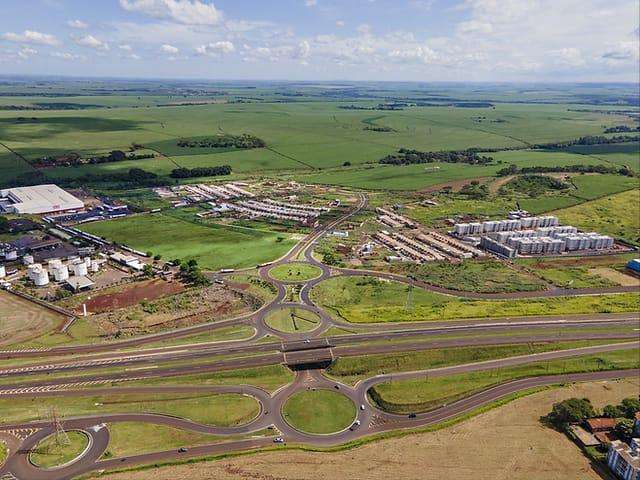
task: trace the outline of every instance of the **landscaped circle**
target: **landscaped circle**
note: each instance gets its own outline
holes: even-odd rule
[[[289,263],[287,264],[278,265],[269,270],[269,276],[276,280],[287,282],[304,282],[318,277],[323,273],[319,267],[305,263]]]
[[[317,390],[308,390],[297,392],[288,399],[283,407],[282,413],[285,420],[290,426],[302,432],[314,434],[329,434],[341,431],[350,426],[355,421],[357,410],[355,404],[347,397],[331,390],[321,389]]]
[[[49,469],[62,466],[72,461],[81,455],[85,451],[89,444],[89,438],[87,434],[81,431],[74,430],[66,432],[66,436],[61,434],[57,435],[50,435],[38,443],[29,455],[29,459],[32,464],[40,468]]]
[[[278,331],[286,333],[299,333],[312,331],[319,327],[321,320],[319,316],[315,313],[305,309],[294,307],[284,307],[270,312],[265,318],[265,323],[271,328]]]

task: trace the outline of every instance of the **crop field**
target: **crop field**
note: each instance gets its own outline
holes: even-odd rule
[[[24,342],[40,336],[65,322],[66,318],[60,314],[17,296],[0,290],[0,345],[6,345]]]
[[[114,108],[90,108],[79,110],[30,111],[28,118],[18,112],[0,110],[0,141],[32,161],[42,156],[72,152],[87,154],[114,149],[127,149],[132,143],[148,145],[169,157],[46,170],[52,178],[78,176],[88,173],[123,171],[135,166],[165,175],[178,164],[187,168],[229,164],[238,172],[270,170],[287,170],[338,167],[347,160],[355,165],[376,160],[403,147],[430,150],[447,150],[474,147],[525,147],[530,143],[564,140],[591,133],[601,133],[602,126],[625,120],[619,117],[588,112],[570,112],[562,105],[499,104],[495,110],[463,108],[414,107],[405,110],[377,113],[339,109],[336,102],[224,104],[139,108],[129,108],[132,99],[116,97],[108,99]],[[210,135],[220,132],[234,134],[249,133],[267,141],[268,149],[203,152],[189,155],[175,149],[177,138]],[[377,177],[354,173],[347,183],[371,184]],[[363,130],[370,123],[391,126],[395,132],[378,132]],[[15,159],[0,156],[0,171],[6,171]],[[412,189],[433,184],[432,175],[426,178]],[[461,178],[466,175],[443,171],[443,177]],[[473,119],[479,115],[487,116],[487,121],[480,125]],[[400,188],[395,179],[388,188]]]
[[[614,195],[585,203],[581,205],[560,210],[554,212],[559,218],[562,223],[574,225],[584,230],[595,231],[622,239],[635,245],[640,245],[640,190],[634,189]]]
[[[293,246],[293,242],[283,234],[277,234],[254,230],[220,226],[211,224],[206,226],[171,216],[158,214],[132,216],[120,219],[83,224],[83,230],[119,243],[123,243],[142,251],[150,251],[154,254],[159,254],[168,259],[179,258],[183,260],[195,259],[202,268],[214,270],[222,268],[236,268],[254,266],[280,257]]]
[[[467,318],[594,313],[608,313],[637,311],[640,307],[640,298],[633,293],[571,297],[535,298],[500,300],[473,300],[443,295],[413,288],[411,306],[407,307],[408,290],[406,285],[393,282],[384,282],[353,278],[333,278],[322,283],[312,290],[312,297],[336,316],[352,323],[365,323],[422,321]]]

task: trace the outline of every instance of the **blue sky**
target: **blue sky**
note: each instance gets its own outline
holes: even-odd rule
[[[638,81],[640,1],[633,0],[2,0],[0,20],[0,72],[10,74],[48,74],[167,78],[332,80],[463,81]]]

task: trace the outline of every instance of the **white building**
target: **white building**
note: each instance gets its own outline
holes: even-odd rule
[[[24,214],[41,214],[74,210],[79,210],[84,208],[83,202],[54,184],[41,185],[11,188],[0,190],[0,198],[4,198],[9,202],[4,205],[5,210],[11,213]]]
[[[640,439],[634,437],[629,446],[620,440],[615,440],[610,444],[607,456],[607,462],[611,470],[616,476],[622,480],[640,480]]]

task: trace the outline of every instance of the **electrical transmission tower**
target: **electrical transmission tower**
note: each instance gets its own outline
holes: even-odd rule
[[[405,311],[409,312],[413,312],[413,289],[414,287],[413,282],[413,278],[410,278],[410,282],[407,288],[407,294],[405,306]]]
[[[70,445],[70,440],[67,433],[64,429],[60,418],[54,406],[49,409],[49,418],[52,426],[55,430],[56,440],[57,445]]]

